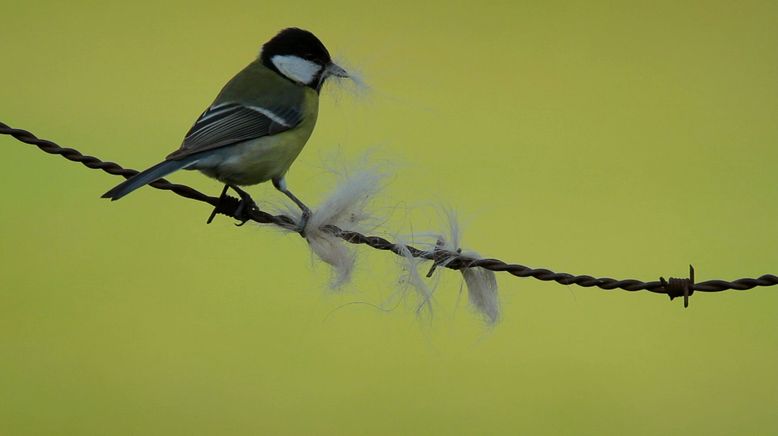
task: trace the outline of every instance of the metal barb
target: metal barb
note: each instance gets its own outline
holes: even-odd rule
[[[684,308],[687,308],[689,303],[689,297],[693,294],[695,285],[694,270],[693,266],[689,265],[690,272],[689,273],[689,278],[670,278],[668,282],[662,277],[660,277],[660,281],[671,301],[676,297],[683,296],[684,298]]]
[[[553,281],[565,285],[577,285],[583,287],[597,287],[604,290],[646,291],[667,294],[672,298],[683,294],[686,308],[688,304],[688,298],[694,291],[703,292],[718,292],[728,290],[746,290],[761,286],[778,286],[778,275],[766,274],[756,278],[744,278],[732,281],[712,280],[694,284],[694,270],[690,266],[690,279],[674,279],[646,282],[634,279],[597,278],[587,275],[577,275],[556,272],[541,268],[533,268],[518,264],[510,264],[498,259],[488,258],[475,258],[456,252],[436,248],[433,252],[406,245],[395,244],[379,236],[371,236],[329,225],[324,225],[321,230],[352,244],[362,244],[378,250],[389,251],[401,256],[408,252],[414,257],[435,261],[438,256],[446,262],[433,264],[434,268],[440,267],[455,270],[472,267],[478,267],[497,272],[503,271],[517,277],[529,277],[543,281]],[[115,163],[102,161],[96,157],[84,155],[72,148],[64,148],[51,141],[40,139],[28,131],[12,128],[0,121],[0,135],[9,135],[21,142],[34,145],[46,153],[57,155],[74,162],[78,162],[91,169],[98,169],[110,174],[128,178],[138,173],[136,170],[126,169]],[[238,199],[228,196],[220,203],[219,198],[206,195],[188,186],[171,183],[164,179],[160,179],[150,184],[153,188],[171,191],[180,196],[209,204],[219,213],[236,218]],[[296,229],[296,222],[290,217],[283,215],[274,215],[252,207],[247,213],[249,219],[257,223],[274,225],[292,230]],[[678,280],[689,283],[683,286],[679,295],[676,290]]]
[[[214,207],[205,224],[210,224],[218,213],[221,213],[225,199],[227,196],[228,185],[225,184],[221,193],[218,198],[217,203]]]
[[[435,248],[433,250],[433,261],[431,266],[426,276],[427,278],[431,278],[439,265],[444,261],[445,257],[443,248],[445,244],[444,240],[442,238],[438,238],[436,242]]]

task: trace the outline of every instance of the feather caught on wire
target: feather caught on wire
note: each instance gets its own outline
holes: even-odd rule
[[[316,207],[306,226],[305,234],[309,247],[314,255],[332,268],[331,288],[337,289],[350,281],[356,262],[356,247],[350,245],[322,229],[326,226],[330,225],[362,231],[372,230],[375,220],[369,209],[371,201],[381,189],[387,174],[379,165],[359,165],[363,169],[353,174],[335,171],[339,177],[339,184],[326,200]],[[299,220],[300,211],[290,209],[285,212],[294,215],[294,219]]]
[[[492,325],[497,323],[500,318],[500,307],[497,282],[494,272],[480,267],[470,267],[461,269],[468,294],[468,299],[472,308],[480,314],[486,323]],[[449,209],[444,212],[449,226],[448,238],[440,237],[437,244],[438,247],[451,253],[461,253],[475,259],[481,259],[477,253],[470,251],[463,252],[461,246],[461,230],[458,219],[454,211]],[[436,261],[441,266],[445,266],[456,257],[448,256]]]

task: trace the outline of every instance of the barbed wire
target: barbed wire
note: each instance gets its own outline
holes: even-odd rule
[[[327,224],[320,230],[350,243],[365,245],[375,249],[392,252],[402,257],[409,253],[414,257],[433,261],[433,268],[440,267],[456,270],[479,267],[496,272],[506,272],[517,277],[532,278],[543,281],[553,281],[563,285],[577,285],[583,287],[596,287],[604,290],[645,291],[668,295],[671,300],[677,297],[684,297],[684,307],[688,307],[688,299],[695,292],[718,292],[728,290],[748,290],[756,287],[778,285],[778,275],[766,274],[756,278],[744,278],[732,281],[716,280],[694,283],[694,269],[690,266],[689,278],[673,278],[647,282],[634,279],[616,279],[605,277],[598,278],[587,275],[575,275],[542,268],[533,268],[492,258],[478,258],[443,249],[439,246],[432,250],[422,250],[409,245],[394,243],[382,237],[366,235]],[[21,142],[37,146],[41,150],[50,154],[59,155],[68,160],[80,163],[89,168],[101,170],[109,174],[130,178],[139,171],[124,168],[116,163],[103,161],[96,157],[83,154],[76,149],[63,147],[51,141],[38,138],[29,131],[13,128],[0,121],[0,134],[11,136]],[[209,204],[215,208],[215,212],[237,219],[239,199],[230,196],[216,197],[209,196],[186,185],[174,184],[162,178],[149,185],[157,189],[170,191],[180,196]],[[290,216],[270,214],[254,207],[241,213],[241,217],[258,223],[275,225],[292,230],[296,230],[296,223]]]

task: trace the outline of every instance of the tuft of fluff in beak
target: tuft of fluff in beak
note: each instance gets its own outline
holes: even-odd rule
[[[486,324],[495,325],[500,319],[500,307],[497,281],[494,272],[480,267],[473,267],[461,269],[468,293],[468,299],[472,307],[481,314]],[[449,238],[445,239],[441,237],[438,241],[438,246],[446,250],[454,252],[460,252],[461,231],[456,214],[450,210],[446,210],[446,215],[449,226]],[[477,253],[471,251],[461,252],[468,257],[481,258]],[[440,261],[440,265],[445,265],[453,259],[449,257]]]
[[[368,167],[362,166],[363,170],[353,174],[340,174],[340,183],[326,200],[314,209],[305,229],[306,240],[313,254],[332,268],[331,288],[336,289],[347,283],[351,278],[356,262],[355,248],[341,239],[333,236],[320,228],[331,224],[345,230],[364,231],[370,230],[370,223],[375,221],[367,210],[370,202],[381,189],[387,173],[377,166]],[[299,221],[300,212],[291,209],[286,212]]]
[[[351,64],[345,59],[339,58],[334,62],[343,68],[347,74],[346,76],[339,76],[333,75],[329,76],[328,81],[335,85],[332,91],[335,95],[335,99],[339,99],[341,95],[347,95],[353,97],[359,97],[363,98],[369,95],[371,90],[362,73],[357,66]]]

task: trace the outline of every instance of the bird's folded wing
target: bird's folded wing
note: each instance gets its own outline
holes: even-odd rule
[[[222,103],[208,108],[198,119],[186,135],[180,148],[169,155],[167,159],[180,159],[193,154],[230,145],[247,140],[254,139],[283,132],[297,126],[302,120],[302,113],[296,109],[289,107],[284,108],[278,107],[265,108],[245,105],[237,103]]]

